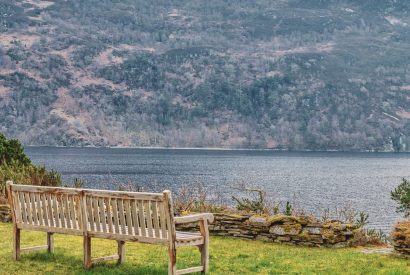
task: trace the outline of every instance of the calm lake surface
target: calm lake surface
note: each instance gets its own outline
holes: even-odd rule
[[[288,201],[317,215],[321,215],[324,209],[328,208],[332,210],[349,205],[370,214],[370,227],[388,231],[400,216],[395,213],[395,204],[390,199],[390,191],[399,184],[403,177],[410,177],[410,154],[378,153],[301,152],[285,152],[237,150],[150,149],[85,148],[27,147],[26,151],[35,164],[44,164],[47,168],[54,169],[62,173],[64,182],[71,184],[75,177],[85,181],[87,187],[106,189],[118,189],[119,183],[131,183],[142,187],[147,191],[162,189],[176,190],[180,185],[202,183],[211,191],[222,193],[229,203],[234,190],[230,187],[240,182],[244,182],[263,187],[277,201]]]

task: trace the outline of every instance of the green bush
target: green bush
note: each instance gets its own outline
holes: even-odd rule
[[[32,164],[29,158],[25,155],[24,150],[19,141],[15,139],[7,139],[4,135],[0,133],[0,197],[6,195],[6,181],[11,180],[15,183],[20,184],[47,186],[61,186],[61,175],[57,172],[53,170],[49,171],[43,166],[37,166]]]
[[[24,150],[19,141],[15,139],[11,139],[7,140],[7,139],[1,132],[0,134],[0,165],[5,164],[3,163],[17,162],[18,164],[25,165],[30,165],[31,163],[30,159],[25,155]]]
[[[409,181],[404,178],[403,177],[402,181],[397,188],[394,189],[391,193],[391,198],[398,203],[397,212],[403,212],[406,218],[410,216],[410,181]]]

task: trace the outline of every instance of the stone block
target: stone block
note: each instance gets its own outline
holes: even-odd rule
[[[299,224],[288,224],[286,225],[277,225],[271,226],[270,230],[268,231],[272,234],[281,236],[284,235],[297,235],[301,232],[302,228],[303,227]]]

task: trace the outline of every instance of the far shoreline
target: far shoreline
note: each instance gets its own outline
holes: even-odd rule
[[[83,148],[92,149],[130,149],[153,150],[163,150],[198,151],[238,151],[236,152],[245,151],[264,152],[297,153],[354,153],[387,154],[406,154],[410,153],[409,151],[403,151],[399,152],[395,151],[382,151],[360,150],[333,150],[335,149],[327,150],[311,150],[307,149],[301,150],[277,149],[261,148],[235,148],[213,147],[174,147],[154,146],[150,147],[138,146],[67,146],[45,145],[23,145],[24,148],[68,148],[79,149]]]

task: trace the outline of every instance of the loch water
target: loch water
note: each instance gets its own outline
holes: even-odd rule
[[[399,184],[403,177],[410,177],[410,153],[355,153],[333,152],[289,152],[254,150],[217,150],[195,149],[150,149],[96,148],[27,147],[26,151],[35,164],[42,164],[61,173],[65,183],[70,184],[76,178],[82,179],[87,187],[105,189],[118,189],[119,184],[129,184],[137,186],[147,191],[155,191],[163,189],[175,190],[182,185],[186,186],[202,184],[207,189],[209,194],[219,194],[218,199],[225,199],[227,204],[232,203],[231,196],[239,191],[231,187],[243,184],[263,187],[269,196],[275,201],[284,203],[289,200],[296,208],[304,209],[320,217],[325,209],[330,209],[333,213],[335,209],[352,208],[369,213],[370,227],[389,231],[400,215],[395,212],[396,205],[390,198],[390,191]]]

